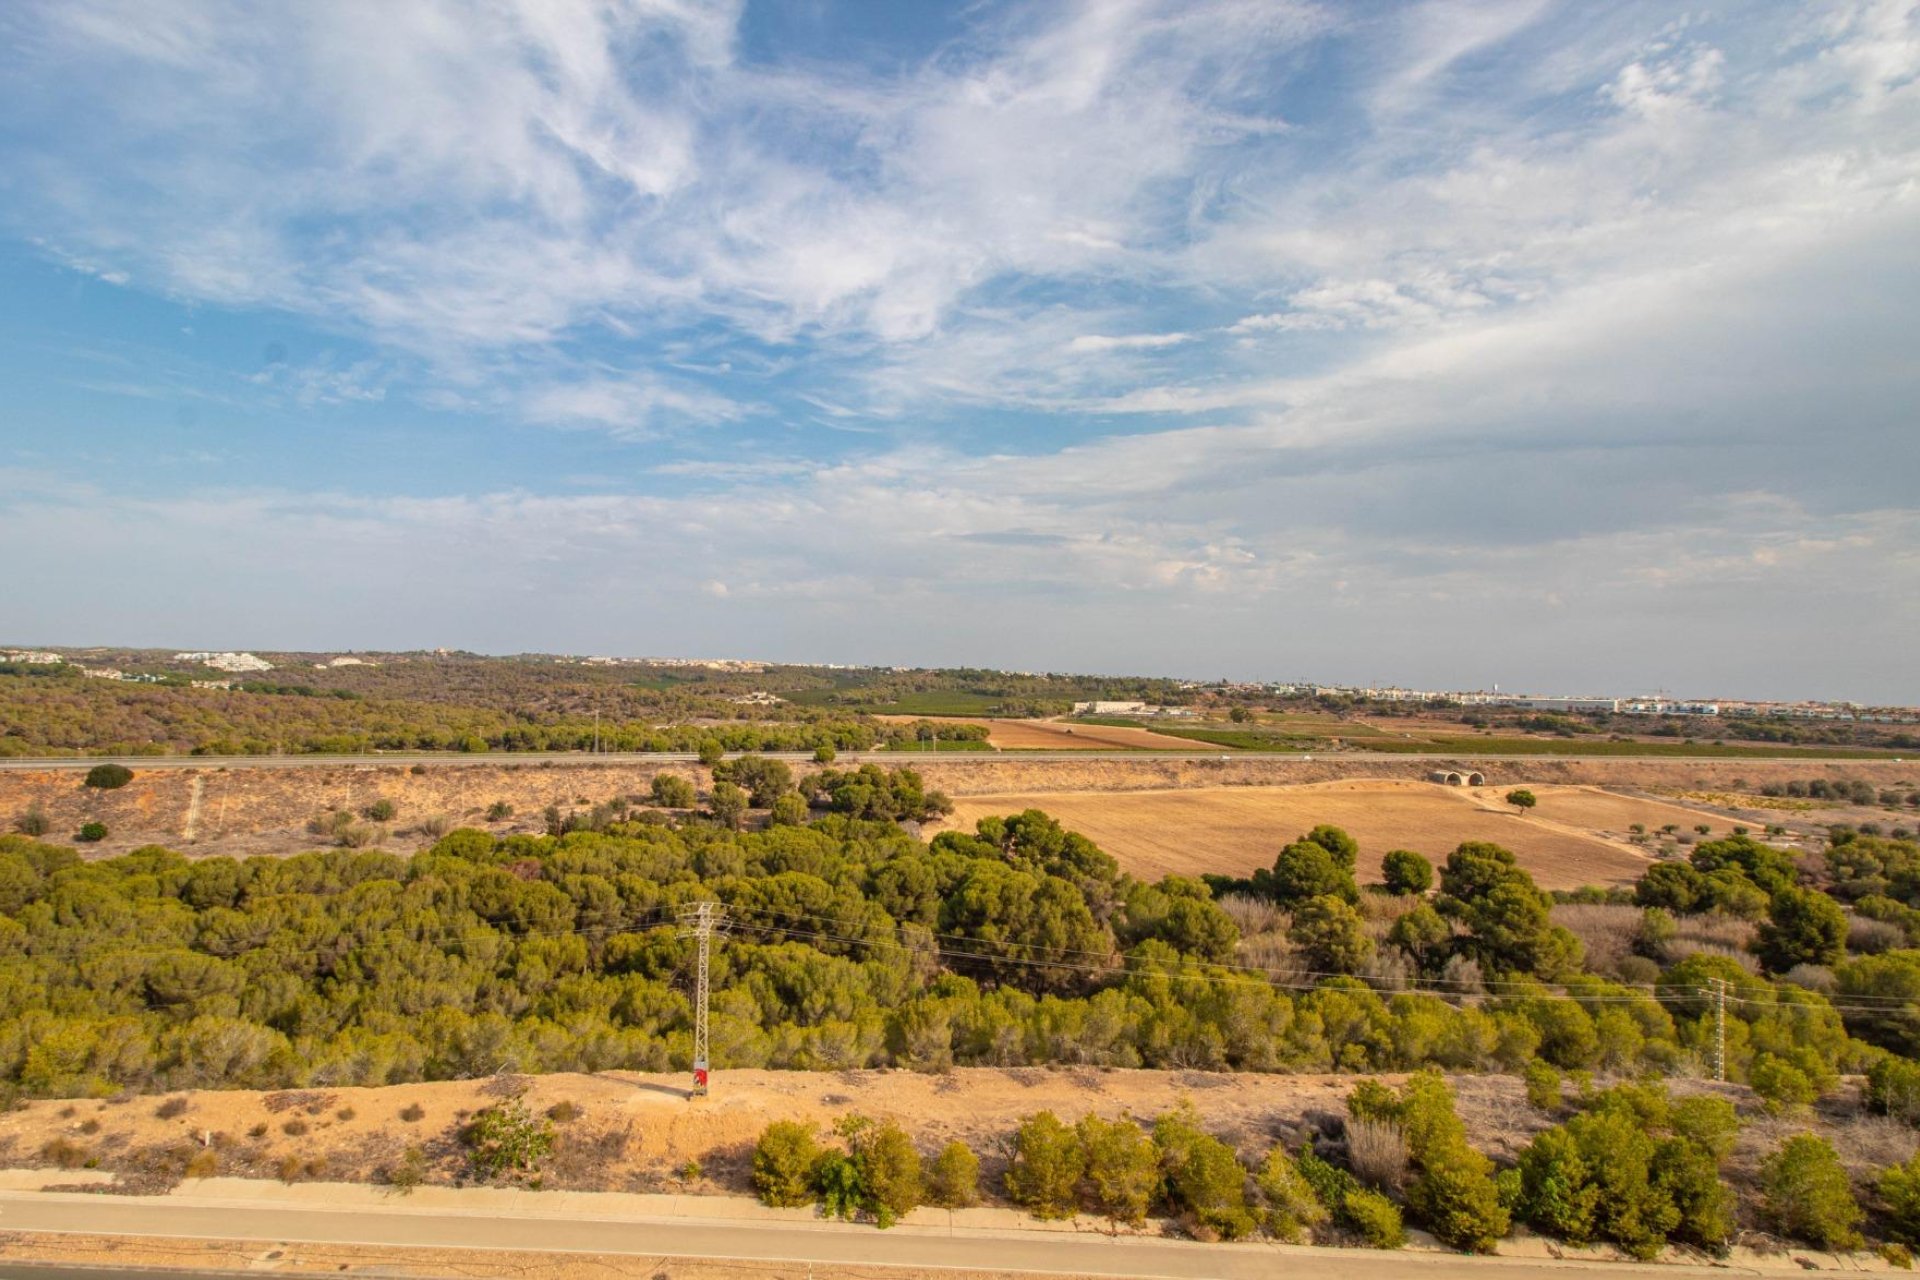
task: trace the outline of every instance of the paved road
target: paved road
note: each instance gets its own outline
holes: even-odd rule
[[[1543,1278],[1596,1267],[1625,1280],[1728,1272],[1726,1268],[1577,1263],[1518,1258],[1481,1260],[1435,1255],[1380,1254],[1355,1250],[1287,1249],[1267,1243],[1213,1244],[1034,1231],[951,1234],[935,1227],[897,1228],[888,1232],[830,1223],[782,1225],[678,1219],[623,1220],[514,1216],[496,1211],[378,1210],[359,1205],[338,1209],[49,1193],[0,1193],[0,1230],[317,1244],[511,1250],[695,1258],[736,1262],[808,1262],[823,1266],[870,1265],[997,1270],[1169,1280],[1268,1280],[1282,1272],[1291,1280],[1404,1280],[1411,1270],[1422,1280],[1489,1280],[1489,1276]]]
[[[1189,750],[1047,750],[841,753],[835,763],[842,768],[864,762],[896,765],[935,762],[945,765],[1012,763],[1076,763],[1162,759],[1330,762],[1495,762],[1511,765],[1542,763],[1631,763],[1722,764],[1749,761],[1827,759],[1848,762],[1902,762],[1903,756],[1834,754],[1826,755],[1656,756],[1460,753],[1318,752],[1301,756],[1288,752],[1223,751],[1199,746]],[[698,760],[693,753],[404,753],[351,755],[62,757],[58,758],[0,758],[0,770],[84,769],[113,759],[137,769],[291,769],[363,765],[406,766],[417,764],[452,767],[552,763],[572,765],[686,763]],[[811,752],[757,753],[789,762],[812,762]]]

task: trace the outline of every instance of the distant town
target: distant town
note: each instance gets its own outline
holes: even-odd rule
[[[1920,706],[1873,706],[1847,701],[1676,698],[1665,693],[1633,695],[1516,693],[1499,689],[1439,690],[1395,686],[1328,684],[1310,681],[1215,681],[1180,681],[1177,687],[1195,692],[1258,693],[1299,697],[1344,698],[1359,702],[1412,703],[1443,707],[1490,707],[1558,713],[1619,714],[1651,716],[1749,717],[1878,723],[1920,723]],[[885,671],[903,675],[928,668],[829,663],[791,664],[736,658],[640,657],[539,655],[559,664],[599,667],[690,668],[739,674],[763,673],[785,665],[840,671]],[[89,678],[155,683],[166,678],[150,672],[130,672],[111,665],[88,665],[69,651],[0,648],[0,661],[30,665],[69,665]],[[197,665],[226,675],[259,675],[276,669],[276,663],[247,651],[185,651],[172,654],[173,663]],[[1073,715],[1193,718],[1196,710],[1176,703],[1158,704],[1135,700],[1092,700],[1073,703]],[[324,659],[304,654],[299,665],[315,669],[379,665],[376,659],[347,654]],[[782,700],[768,693],[736,697],[735,702],[777,704]],[[194,688],[230,688],[231,680],[193,680]],[[1071,678],[1062,673],[1012,672],[1030,678]],[[443,648],[427,651],[427,656],[451,656],[461,651]]]

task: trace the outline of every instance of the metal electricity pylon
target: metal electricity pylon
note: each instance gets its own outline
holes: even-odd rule
[[[693,1087],[690,1096],[704,1096],[708,1093],[709,1066],[708,994],[709,990],[709,948],[712,935],[726,924],[726,908],[722,903],[702,902],[681,907],[678,912],[681,936],[693,936],[697,941],[697,965],[693,1059]]]

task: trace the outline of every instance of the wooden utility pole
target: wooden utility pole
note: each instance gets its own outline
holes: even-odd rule
[[[709,1030],[708,1013],[710,940],[716,929],[725,925],[726,909],[722,903],[702,902],[683,906],[678,913],[681,936],[693,936],[697,941],[697,970],[694,1006],[695,1014],[693,1057],[693,1084],[690,1097],[706,1096],[709,1083]]]

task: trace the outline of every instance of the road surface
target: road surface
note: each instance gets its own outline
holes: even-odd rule
[[[330,1208],[161,1197],[144,1198],[44,1192],[0,1192],[0,1230],[257,1242],[580,1253],[695,1258],[738,1263],[767,1262],[975,1269],[1171,1280],[1339,1280],[1450,1280],[1536,1280],[1596,1269],[1625,1280],[1727,1272],[1730,1268],[1556,1261],[1536,1258],[1474,1259],[1445,1255],[1283,1247],[1268,1243],[1213,1244],[1080,1233],[1003,1231],[954,1233],[939,1227],[897,1227],[889,1231],[826,1222],[781,1224],[675,1218],[632,1219],[520,1216],[489,1210]]]

